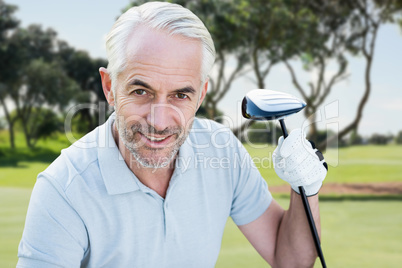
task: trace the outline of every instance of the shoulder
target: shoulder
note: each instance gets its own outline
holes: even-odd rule
[[[93,165],[97,166],[99,139],[98,140],[100,126],[94,130],[75,142],[67,148],[62,150],[60,156],[51,163],[38,177],[44,176],[48,178],[52,184],[57,183],[64,190],[66,190],[71,182],[77,177],[83,173]]]

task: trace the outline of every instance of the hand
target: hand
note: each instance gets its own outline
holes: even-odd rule
[[[275,171],[280,178],[290,184],[293,190],[300,194],[298,186],[303,186],[307,196],[311,196],[317,194],[327,173],[328,167],[323,157],[322,153],[315,148],[314,143],[308,141],[305,137],[305,133],[300,129],[294,129],[285,140],[282,135],[278,141],[278,145],[273,154],[273,162]]]

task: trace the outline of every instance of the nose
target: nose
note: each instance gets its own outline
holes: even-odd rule
[[[175,106],[166,102],[157,102],[159,103],[155,103],[151,104],[151,107],[150,112],[147,117],[147,123],[152,126],[158,131],[162,131],[170,127],[175,126],[177,125],[180,119],[180,110]]]

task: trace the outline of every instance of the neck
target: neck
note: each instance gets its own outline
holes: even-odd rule
[[[175,159],[172,160],[173,163],[171,163],[165,167],[159,168],[151,168],[142,166],[135,158],[132,154],[126,147],[122,141],[119,134],[117,129],[115,123],[113,123],[112,130],[113,136],[117,146],[126,164],[129,168],[134,174],[143,184],[157,192],[161,197],[165,198],[170,179],[174,171],[174,163]]]

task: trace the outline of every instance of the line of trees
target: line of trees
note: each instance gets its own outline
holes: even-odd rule
[[[62,125],[57,118],[57,113],[63,113],[68,105],[74,103],[96,103],[104,99],[98,72],[99,67],[106,66],[107,61],[103,59],[92,59],[87,52],[74,49],[66,42],[57,38],[57,33],[52,29],[44,29],[39,25],[30,25],[25,28],[19,26],[19,21],[14,15],[17,7],[0,0],[0,105],[3,110],[8,127],[11,148],[15,148],[15,124],[20,125],[23,131],[27,146],[31,148],[35,146],[38,139],[50,135],[53,131],[62,130]],[[95,119],[88,109],[80,109],[79,114],[79,123],[84,127],[83,131],[89,131],[96,127]],[[9,109],[10,104],[14,108],[13,112]]]
[[[257,88],[266,88],[265,82],[272,69],[281,64],[285,65],[289,73],[289,78],[308,105],[304,112],[309,121],[310,130],[308,137],[314,140],[321,140],[320,132],[317,128],[315,114],[338,83],[348,77],[348,58],[358,56],[365,60],[365,70],[362,79],[366,87],[360,101],[356,105],[356,114],[349,124],[334,137],[340,140],[348,135],[357,136],[359,125],[371,91],[372,67],[378,30],[385,23],[401,23],[402,0],[257,0],[253,1],[239,0],[204,0],[200,1],[168,0],[189,8],[202,19],[210,31],[215,43],[217,55],[213,74],[210,78],[210,87],[200,112],[206,117],[214,119],[222,115],[218,108],[218,104],[230,91],[234,82],[241,77],[247,76]],[[98,70],[99,66],[107,66],[105,59],[92,59],[87,52],[74,49],[66,42],[57,38],[57,33],[51,29],[44,29],[38,25],[31,25],[25,28],[20,27],[18,19],[13,16],[17,7],[0,0],[0,105],[3,110],[10,135],[10,147],[15,148],[14,133],[15,124],[19,123],[22,127],[28,147],[33,147],[38,139],[45,136],[60,127],[51,120],[58,113],[63,113],[70,103],[97,103],[104,100]],[[96,127],[98,120],[89,109],[81,109],[79,115],[82,131],[89,131]],[[306,72],[316,71],[318,78],[310,81],[307,85],[302,85],[295,70],[296,64],[301,64]],[[251,124],[249,122],[232,130],[239,138]],[[327,71],[331,63],[337,65],[337,71],[329,76]],[[133,0],[126,8],[148,2],[145,0]],[[332,139],[322,139],[318,147],[324,149]],[[11,101],[14,111],[7,106]]]
[[[380,145],[384,145],[392,143],[398,144],[402,144],[402,131],[399,131],[395,136],[391,134],[381,134],[375,133],[368,137],[363,137],[359,134],[353,133],[350,135],[349,139],[343,142],[344,144],[349,145],[362,145],[369,144]]]
[[[242,142],[257,144],[259,143],[264,144],[269,144],[276,145],[278,139],[282,134],[281,128],[276,124],[272,122],[257,122],[248,128],[242,138]],[[362,136],[353,132],[348,135],[342,139],[332,144],[328,144],[328,147],[341,147],[357,145],[366,145],[370,144],[375,145],[402,144],[402,130],[395,135],[389,134],[384,134],[374,133],[369,136]],[[332,136],[337,134],[330,130],[324,131],[318,130],[316,142],[322,142],[328,138],[328,136]]]

